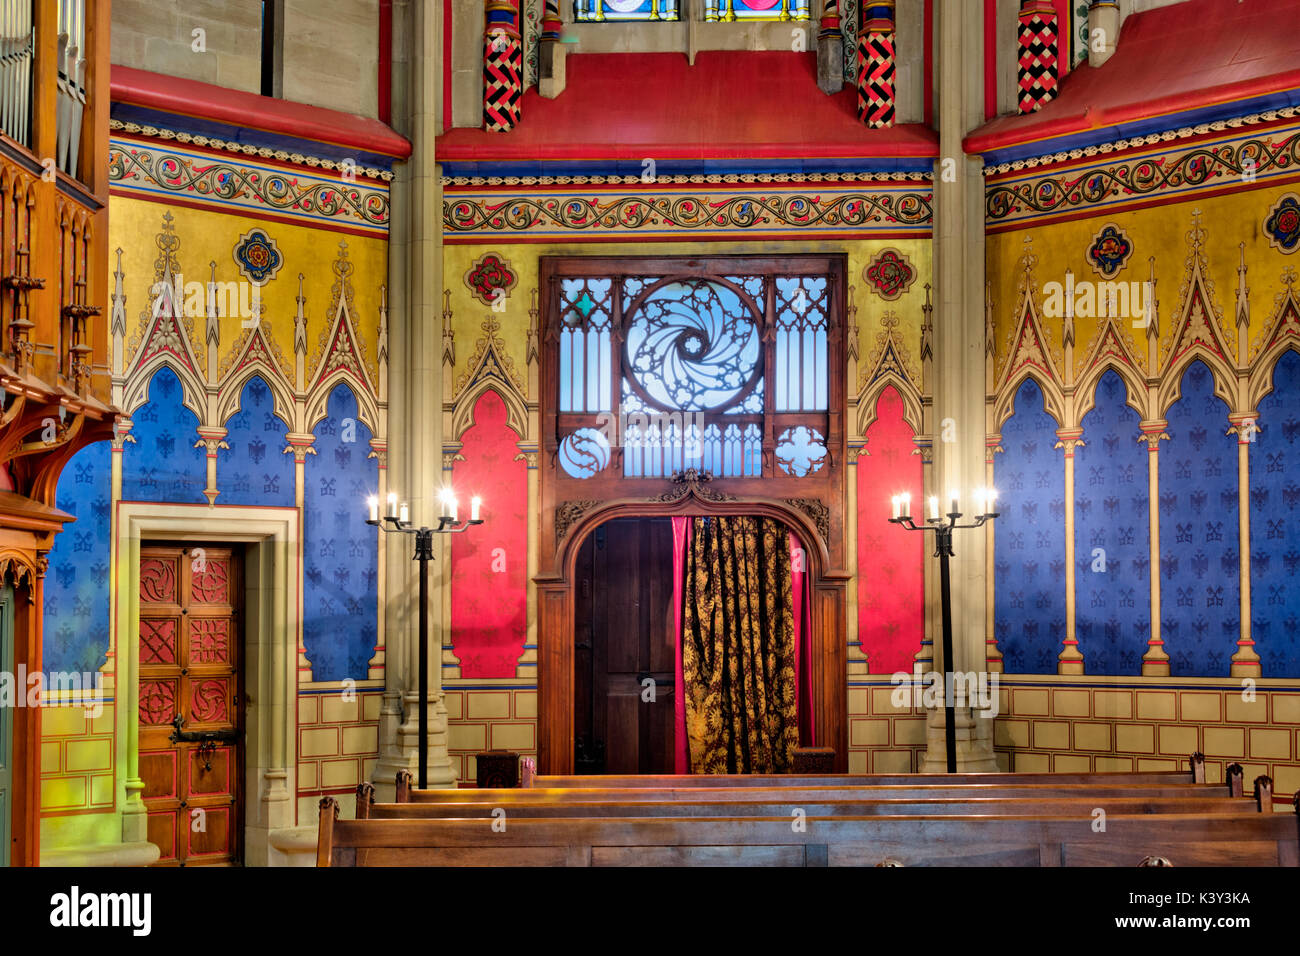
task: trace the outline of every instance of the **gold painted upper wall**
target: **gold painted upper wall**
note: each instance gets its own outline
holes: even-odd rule
[[[444,287],[449,290],[456,349],[455,378],[464,373],[476,340],[482,336],[482,322],[491,315],[501,324],[499,333],[517,370],[526,370],[527,333],[533,291],[539,288],[539,259],[551,255],[582,256],[658,256],[847,254],[847,284],[851,289],[848,302],[856,308],[861,362],[866,363],[874,354],[883,316],[891,312],[898,318],[898,330],[915,361],[919,354],[924,286],[932,281],[932,253],[929,239],[893,239],[841,242],[825,241],[792,243],[780,241],[752,242],[615,243],[559,243],[549,244],[451,245],[443,247]],[[473,295],[464,278],[474,264],[488,251],[502,257],[519,278],[506,300],[504,311],[496,313]],[[868,264],[885,248],[896,249],[906,257],[917,275],[905,292],[889,302],[870,290],[863,273]]]
[[[164,216],[170,213],[172,230],[177,242],[174,254],[187,284],[194,281],[207,285],[211,277],[210,263],[215,262],[217,283],[246,282],[232,253],[242,236],[256,226],[275,241],[283,260],[280,270],[260,290],[264,328],[292,366],[294,323],[299,292],[298,275],[303,274],[304,313],[307,320],[307,361],[316,352],[319,336],[334,318],[329,312],[340,240],[346,243],[347,259],[351,262],[352,316],[374,373],[382,286],[387,283],[387,242],[381,238],[366,237],[191,208],[115,196],[110,198],[110,249],[120,249],[126,312],[126,343],[125,368],[129,367],[153,308],[153,287],[160,258],[159,236],[164,233]],[[225,361],[244,330],[240,317],[227,316],[220,321],[219,358]],[[194,316],[192,345],[200,362],[206,362],[203,315]],[[110,264],[116,269],[116,253]]]
[[[1282,185],[1087,218],[989,235],[986,242],[986,262],[993,306],[997,371],[1000,375],[1019,319],[1021,259],[1027,248],[1037,257],[1032,288],[1054,361],[1062,346],[1063,319],[1043,317],[1042,308],[1047,300],[1046,285],[1051,282],[1064,284],[1069,269],[1077,286],[1080,281],[1137,283],[1139,288],[1150,278],[1153,258],[1162,360],[1170,345],[1174,319],[1184,305],[1179,292],[1185,282],[1191,247],[1188,236],[1197,210],[1204,235],[1202,250],[1206,260],[1206,276],[1213,284],[1213,303],[1223,316],[1222,328],[1230,355],[1236,352],[1235,317],[1239,265],[1244,244],[1252,343],[1275,310],[1274,298],[1283,288],[1282,273],[1300,266],[1300,256],[1286,255],[1270,245],[1261,225],[1280,196],[1296,188]],[[1131,255],[1116,275],[1103,278],[1085,258],[1095,236],[1107,223],[1115,223],[1134,245]],[[1079,374],[1102,322],[1096,317],[1075,314],[1074,374]],[[1145,331],[1130,320],[1124,324],[1139,360],[1146,355]]]

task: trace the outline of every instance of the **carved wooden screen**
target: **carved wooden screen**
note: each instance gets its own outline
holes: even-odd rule
[[[833,504],[841,499],[843,462],[842,260],[836,257],[752,258],[722,257],[703,259],[543,259],[546,359],[543,364],[544,472],[554,506],[587,500],[649,496],[668,491],[672,477],[692,469],[708,477],[712,487],[736,494],[800,500],[826,537]]]
[[[843,256],[719,257],[696,258],[542,257],[541,463],[541,540],[538,585],[539,695],[538,755],[543,773],[572,773],[574,746],[574,564],[582,538],[602,522],[628,515],[750,514],[776,517],[792,527],[807,546],[812,615],[813,694],[818,744],[836,747],[836,768],[846,770],[844,472],[844,338],[845,264]]]

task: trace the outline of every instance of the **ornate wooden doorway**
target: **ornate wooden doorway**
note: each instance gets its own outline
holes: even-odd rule
[[[140,553],[139,666],[139,764],[148,816],[148,838],[161,849],[161,866],[228,865],[242,862],[243,737],[242,732],[242,554],[228,547],[143,546]]]

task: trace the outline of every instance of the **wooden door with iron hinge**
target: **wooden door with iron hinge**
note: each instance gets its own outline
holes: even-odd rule
[[[148,817],[148,839],[161,849],[160,866],[225,865],[240,864],[242,855],[243,730],[242,681],[242,555],[227,546],[142,546],[140,554],[139,662],[139,763]]]

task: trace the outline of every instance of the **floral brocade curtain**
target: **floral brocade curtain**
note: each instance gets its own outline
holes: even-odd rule
[[[799,741],[796,683],[796,645],[789,531],[781,522],[764,516],[694,517],[685,556],[682,620],[682,671],[691,772],[699,773],[785,773]]]

